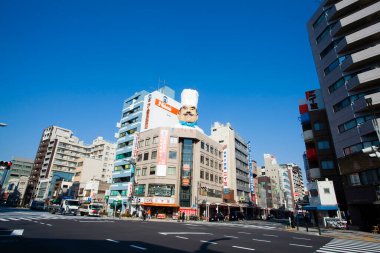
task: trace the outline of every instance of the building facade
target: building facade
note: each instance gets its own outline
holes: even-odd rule
[[[311,17],[307,25],[309,33],[309,39],[312,50],[332,136],[332,141],[329,145],[334,146],[340,173],[343,177],[344,190],[352,225],[364,229],[376,224],[380,217],[380,179],[379,175],[380,159],[376,157],[370,157],[361,151],[365,148],[373,146],[379,146],[379,124],[378,115],[380,106],[380,72],[379,63],[380,56],[379,43],[380,19],[379,15],[380,1],[347,1],[325,0]]]
[[[116,144],[105,140],[101,137],[97,137],[92,143],[90,149],[90,158],[96,159],[101,161],[101,165],[102,169],[98,176],[100,176],[99,180],[103,182],[111,183],[112,179],[112,174],[114,163],[115,158]]]
[[[264,154],[264,160],[265,176],[268,176],[271,180],[271,188],[272,198],[273,208],[277,209],[281,207],[283,202],[284,202],[284,197],[282,193],[281,192],[280,173],[280,169],[281,169],[274,155],[270,154]]]
[[[216,122],[212,126],[211,131],[211,135],[210,137],[220,144],[226,146],[226,150],[228,171],[227,176],[228,194],[225,194],[225,201],[230,202],[235,202],[245,204],[249,204],[251,201],[250,176],[250,172],[248,162],[248,143],[241,137],[238,134],[232,127],[230,123],[228,123],[226,125]]]
[[[180,106],[178,102],[174,100],[175,94],[173,90],[165,86],[156,91],[149,93],[144,90],[136,93],[125,100],[123,104],[121,119],[117,124],[119,131],[115,135],[117,139],[116,156],[114,164],[114,169],[112,173],[112,180],[109,192],[109,203],[119,203],[116,208],[120,208],[124,213],[130,201],[131,191],[131,186],[130,182],[132,174],[131,157],[133,162],[136,158],[136,150],[138,145],[138,134],[153,127],[162,126],[169,123],[173,125],[178,121],[174,114],[178,112]]]

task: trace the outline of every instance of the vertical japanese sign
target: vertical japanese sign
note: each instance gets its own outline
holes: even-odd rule
[[[228,161],[227,148],[224,148],[223,153],[223,184],[224,194],[228,194],[229,192],[228,175]]]
[[[254,193],[254,184],[253,169],[251,157],[251,145],[249,141],[248,144],[248,159],[250,175],[250,191],[252,196]]]
[[[168,155],[168,142],[169,130],[165,129],[163,129],[160,131],[159,140],[158,154],[157,167],[157,176],[166,176],[167,165]]]

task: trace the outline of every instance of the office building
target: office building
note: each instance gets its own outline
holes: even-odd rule
[[[227,165],[229,169],[226,180],[228,181],[228,192],[224,196],[226,202],[239,203],[247,205],[251,202],[250,173],[248,162],[248,144],[232,127],[229,122],[225,125],[215,121],[211,128],[211,135],[210,137],[222,145],[226,145]]]
[[[346,1],[324,0],[308,22],[309,39],[312,51],[332,136],[332,144],[327,141],[323,144],[334,148],[340,173],[343,177],[344,190],[349,214],[353,226],[362,229],[370,229],[370,225],[376,225],[380,217],[380,193],[379,189],[380,181],[380,159],[375,156],[370,158],[369,154],[363,153],[363,149],[373,146],[379,147],[379,122],[378,118],[380,99],[380,46],[379,42],[380,26],[380,2],[371,0]]]

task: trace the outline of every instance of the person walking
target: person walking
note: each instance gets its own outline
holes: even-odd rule
[[[185,218],[185,212],[183,212],[182,215],[181,220],[182,218],[182,222],[184,222]]]
[[[142,216],[144,222],[146,219],[146,213],[144,209],[142,211]]]
[[[151,219],[151,209],[148,209],[147,215],[148,213],[148,219]]]

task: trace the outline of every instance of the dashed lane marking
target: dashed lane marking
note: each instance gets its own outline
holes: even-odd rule
[[[214,244],[215,245],[219,243],[208,241],[200,240],[201,242],[210,244]]]
[[[176,236],[177,238],[184,239],[190,239],[186,237]]]
[[[139,246],[133,245],[131,245],[129,246],[137,249],[144,250],[144,251],[147,249]]]
[[[309,238],[303,238],[297,237],[293,237],[293,239],[302,240],[312,240]]]
[[[288,244],[291,246],[304,247],[312,248],[313,246],[306,245],[294,244]]]
[[[243,247],[237,246],[231,246],[234,248],[244,249],[247,250],[254,251],[255,249]]]
[[[272,241],[258,239],[252,239],[252,240],[261,242],[265,242],[269,243]]]
[[[109,239],[105,239],[108,241],[115,243],[120,243],[120,242],[115,240]]]

